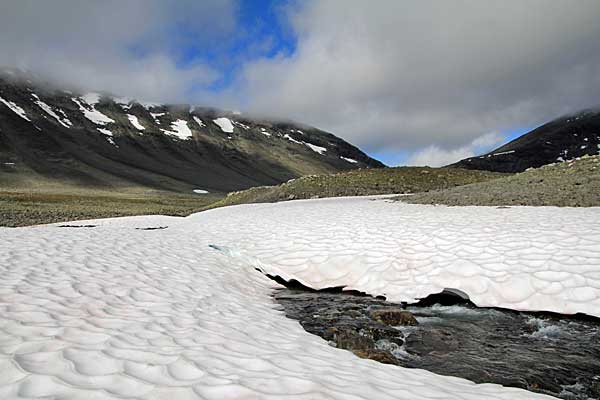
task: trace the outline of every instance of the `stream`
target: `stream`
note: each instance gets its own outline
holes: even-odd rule
[[[574,400],[600,399],[600,320],[589,317],[575,317],[476,307],[471,303],[444,305],[436,304],[416,305],[401,305],[370,297],[320,291],[286,289],[277,289],[273,297],[283,308],[287,317],[298,320],[305,330],[328,340],[331,345],[352,351],[358,356],[404,367],[425,369],[438,374],[465,378],[477,383],[496,383]]]

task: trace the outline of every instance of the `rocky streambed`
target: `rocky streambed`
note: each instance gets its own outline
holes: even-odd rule
[[[494,383],[531,390],[567,399],[600,399],[600,320],[591,318],[564,317],[552,314],[521,313],[508,310],[478,308],[465,301],[459,305],[445,297],[428,299],[419,305],[401,305],[370,297],[331,292],[287,289],[276,290],[274,298],[284,309],[287,317],[298,320],[306,331],[324,338],[333,346],[351,351],[360,357],[405,367],[426,369],[435,373],[460,377],[479,383]]]

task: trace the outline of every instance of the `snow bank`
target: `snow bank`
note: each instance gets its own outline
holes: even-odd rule
[[[49,105],[41,100],[36,94],[32,93],[32,97],[35,99],[34,103],[49,115],[55,119],[62,125],[67,128],[69,128],[72,126],[72,122],[67,118],[63,111],[59,109],[59,111],[64,117],[59,116]]]
[[[7,106],[12,111],[20,117],[24,119],[24,120],[31,121],[27,116],[24,110],[14,102],[3,99],[5,98],[0,97],[0,102]]]
[[[319,146],[306,142],[304,142],[305,145],[315,152],[322,155],[328,150],[324,147]]]
[[[198,127],[205,127],[205,125],[202,120],[198,117],[197,116],[193,116],[194,121],[200,126]]]
[[[220,118],[214,119],[213,122],[218,126],[219,126],[222,131],[226,133],[233,133],[234,131],[234,127],[232,123],[228,118],[222,117]]]
[[[114,123],[115,121],[94,108],[99,101],[99,95],[95,93],[91,93],[81,97],[81,100],[86,103],[87,107],[83,105],[79,99],[75,98],[71,98],[72,101],[77,104],[80,109],[86,118],[92,122],[97,125],[105,125],[109,123]]]
[[[574,310],[598,312],[600,209],[512,208],[508,209],[432,207],[353,198],[239,206],[213,210],[185,218],[135,217],[79,222],[99,225],[94,228],[60,228],[56,226],[0,229],[0,399],[14,399],[28,397],[111,399],[133,398],[156,399],[468,399],[551,399],[545,396],[491,384],[477,385],[461,379],[359,359],[348,351],[333,348],[317,336],[306,333],[296,321],[286,318],[270,297],[274,283],[254,270],[256,266],[321,287],[342,283],[399,298],[410,298],[448,286],[467,292],[475,302]],[[145,231],[135,229],[161,226],[167,229]]]
[[[159,117],[160,117],[166,114],[165,112],[161,112],[159,113],[150,113],[150,114],[155,121],[157,125],[160,125],[160,122]]]
[[[123,110],[127,111],[131,109],[132,108],[132,104],[134,100],[132,98],[124,97],[112,97],[112,99],[115,103],[120,105]]]
[[[129,114],[127,114],[127,116],[130,122],[136,129],[140,131],[145,130],[145,127],[142,125],[141,124],[136,116]]]
[[[183,140],[188,139],[192,137],[192,133],[187,124],[187,121],[179,119],[171,123],[171,127],[172,131],[161,129],[164,133],[175,136]]]
[[[264,135],[268,137],[271,137],[271,133],[270,133],[264,128],[260,128],[260,132]]]
[[[298,141],[288,134],[286,134],[282,137],[294,143],[306,145],[308,147],[313,151],[321,155],[322,155],[328,150],[324,147],[319,146],[306,142],[302,141]],[[299,132],[303,134],[302,132],[298,131]]]
[[[115,142],[113,138],[114,135],[113,134],[110,130],[102,128],[97,128],[97,130],[106,136],[106,140],[111,144],[115,146],[115,147],[119,147]]]
[[[457,289],[468,294],[473,302],[481,306],[495,306],[521,310],[544,310],[570,314],[580,312],[600,317],[600,208],[513,207],[509,208],[424,206],[385,201],[372,201],[364,198],[299,201],[269,205],[242,206],[211,213],[222,213],[213,227],[211,214],[199,214],[189,217],[210,230],[228,232],[223,227],[230,219],[235,227],[244,226],[245,236],[214,238],[215,244],[232,248],[259,263],[266,272],[279,275],[286,279],[296,279],[310,287],[318,288],[344,286],[376,295],[384,295],[390,300],[411,302],[446,288]]]
[[[288,134],[286,134],[282,137],[294,143],[299,144],[304,144],[304,142],[299,141],[295,139]]]
[[[354,159],[341,156],[340,155],[340,159],[341,159],[350,163],[354,163],[352,164],[358,163],[358,161]]]

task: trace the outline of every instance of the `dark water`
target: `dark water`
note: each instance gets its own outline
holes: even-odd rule
[[[573,318],[470,307],[466,305],[416,307],[410,305],[405,309],[414,315],[419,324],[415,326],[403,326],[391,327],[373,319],[373,310],[398,309],[399,305],[372,298],[335,293],[311,292],[283,289],[274,295],[277,302],[283,306],[288,317],[298,320],[308,332],[321,336],[333,345],[353,351],[360,356],[412,368],[421,368],[443,375],[462,377],[478,383],[496,383],[548,394],[567,399],[600,399],[600,322],[596,319]]]

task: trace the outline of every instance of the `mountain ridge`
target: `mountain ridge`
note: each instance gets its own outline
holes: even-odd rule
[[[536,168],[545,165],[577,158],[586,155],[591,156],[600,154],[600,107],[594,107],[557,118],[485,154],[479,156],[466,158],[448,166],[499,172],[522,172],[529,168]]]
[[[19,176],[37,175],[51,179],[66,180],[80,185],[103,186],[135,184],[164,190],[185,191],[196,189],[220,192],[244,189],[253,186],[277,184],[304,175],[336,172],[361,168],[384,167],[382,163],[371,158],[354,146],[332,134],[307,125],[286,121],[258,119],[253,116],[206,107],[196,107],[184,104],[168,104],[146,103],[101,93],[78,93],[71,90],[61,90],[33,81],[28,75],[8,74],[0,75],[0,179],[18,181]]]

